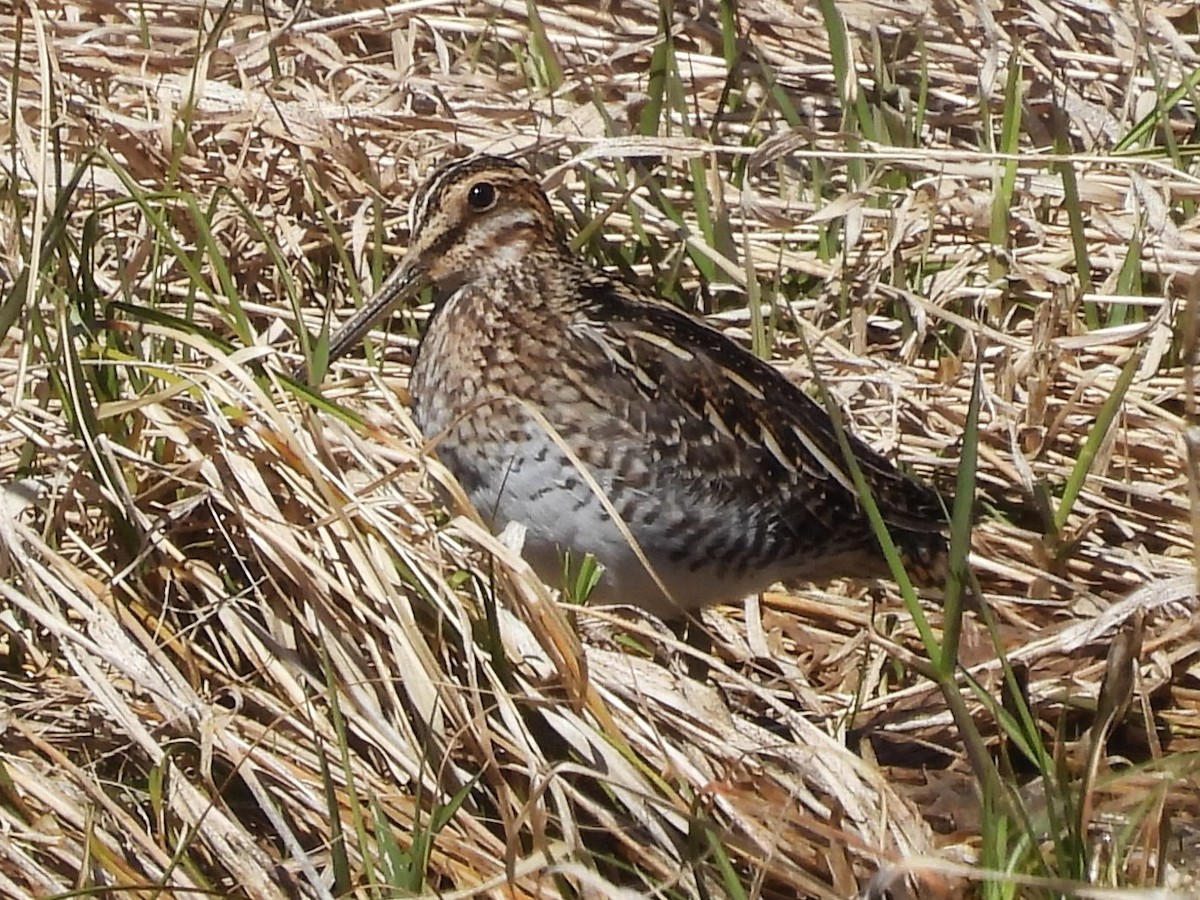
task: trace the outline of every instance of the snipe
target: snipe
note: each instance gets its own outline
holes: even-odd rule
[[[590,268],[569,251],[538,181],[520,163],[491,156],[474,156],[438,169],[411,200],[409,251],[378,293],[332,338],[329,360],[342,356],[391,308],[429,285],[436,291],[435,307],[413,364],[410,388],[416,422],[483,516],[498,528],[515,519],[527,526],[525,557],[552,586],[561,583],[563,551],[593,554],[606,570],[595,600],[637,605],[668,618],[711,603],[738,600],[779,580],[881,574],[882,555],[858,498],[834,425],[823,407],[774,369],[712,328],[628,284]],[[935,567],[945,551],[943,507],[935,490],[903,474],[857,438],[846,437],[897,546],[921,567]]]

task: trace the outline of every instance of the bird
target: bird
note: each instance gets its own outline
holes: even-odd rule
[[[714,604],[738,602],[782,580],[815,582],[886,574],[885,558],[857,490],[845,450],[852,454],[894,542],[915,570],[936,573],[946,560],[944,497],[934,488],[902,471],[851,433],[843,445],[828,409],[775,368],[710,325],[669,303],[584,262],[570,247],[535,174],[515,159],[481,153],[441,165],[415,193],[409,207],[410,244],[395,271],[329,341],[329,362],[346,354],[394,308],[431,287],[435,303],[412,362],[409,389],[415,423],[486,522],[498,531],[513,521],[525,526],[524,556],[544,582],[562,585],[564,553],[577,561],[591,555],[603,571],[589,603],[631,605],[670,620]]]

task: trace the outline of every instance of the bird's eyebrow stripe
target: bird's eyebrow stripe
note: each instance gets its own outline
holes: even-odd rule
[[[431,209],[437,209],[442,203],[444,193],[448,187],[468,176],[477,173],[493,173],[501,177],[496,180],[504,180],[512,183],[529,177],[528,173],[520,164],[513,160],[491,157],[471,157],[448,166],[432,176],[432,180],[427,183],[414,195],[410,209],[410,226],[416,227],[425,221]],[[518,175],[517,179],[510,178],[514,174]]]

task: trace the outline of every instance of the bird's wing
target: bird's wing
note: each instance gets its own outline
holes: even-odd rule
[[[833,422],[823,407],[770,365],[745,351],[722,333],[664,303],[602,276],[593,276],[581,284],[585,312],[576,328],[578,338],[598,346],[613,377],[607,378],[612,401],[645,436],[648,452],[676,461],[679,478],[705,490],[728,493],[731,500],[773,494],[787,506],[824,524],[863,519],[853,480]],[[909,531],[938,531],[945,525],[942,498],[930,487],[905,474],[849,432],[847,441],[887,524]]]

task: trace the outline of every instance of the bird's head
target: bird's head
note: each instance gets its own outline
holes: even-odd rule
[[[436,171],[414,195],[409,211],[410,245],[400,264],[370,300],[330,339],[329,363],[346,353],[381,319],[401,303],[432,285],[443,296],[466,284],[509,272],[530,268],[538,256],[561,253],[564,245],[547,198],[535,177],[521,163],[500,157],[480,155],[449,164]]]

